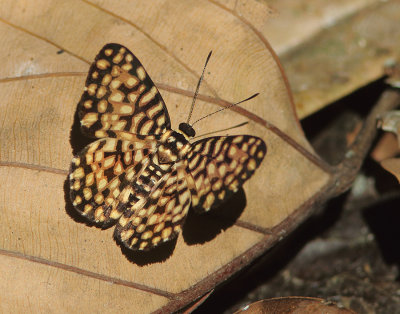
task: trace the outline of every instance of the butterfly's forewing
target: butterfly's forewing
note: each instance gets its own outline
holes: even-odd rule
[[[266,153],[266,146],[263,140],[257,137],[246,135],[239,136],[217,137],[213,137],[200,140],[194,143],[191,151],[188,155],[188,166],[187,171],[194,179],[196,194],[192,196],[192,205],[195,210],[199,212],[207,211],[218,206],[228,198],[241,187],[243,183],[251,177],[263,159]]]
[[[119,219],[129,200],[130,195],[136,192],[132,189],[132,185],[146,168],[150,161],[150,158],[156,149],[156,141],[154,136],[147,136],[146,139],[135,138],[135,141],[122,140],[114,138],[106,138],[98,140],[88,145],[73,158],[70,171],[70,194],[73,204],[80,214],[86,217],[90,221],[105,226],[110,224]]]
[[[151,156],[156,150],[158,135],[170,128],[170,119],[164,102],[156,87],[136,57],[126,48],[117,44],[108,44],[101,49],[90,68],[86,82],[85,90],[78,105],[78,114],[81,124],[81,129],[86,135],[104,139],[91,144],[75,156],[71,165],[70,176],[71,199],[78,212],[85,216],[91,221],[103,225],[110,224],[120,217],[132,194],[140,194],[131,187],[135,181],[146,168]]]
[[[85,90],[78,105],[78,113],[83,133],[91,137],[101,138],[106,137],[116,137],[116,132],[121,131],[144,135],[153,134],[160,134],[170,127],[170,120],[166,106],[156,87],[137,58],[125,47],[118,44],[107,44],[99,52],[90,68],[86,82]]]
[[[132,249],[147,250],[153,248],[161,243],[175,238],[179,233],[188,212],[191,200],[191,193],[186,178],[187,174],[183,166],[184,162],[180,161],[172,166],[167,170],[162,172],[161,176],[156,182],[148,196],[127,209],[119,220],[114,233],[115,237],[123,243],[127,247]],[[148,166],[151,168],[152,164]]]

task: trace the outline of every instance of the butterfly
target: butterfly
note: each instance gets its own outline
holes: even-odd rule
[[[220,205],[241,187],[243,183],[251,177],[263,159],[266,153],[266,146],[263,140],[257,137],[248,135],[208,137],[191,143],[191,138],[195,136],[195,131],[189,123],[181,123],[178,130],[172,130],[170,119],[166,106],[158,90],[137,58],[125,46],[112,43],[104,46],[99,52],[90,68],[83,94],[77,106],[77,112],[83,134],[96,139],[72,158],[69,177],[71,201],[77,212],[99,227],[106,227],[115,224],[114,237],[126,247],[135,250],[148,250],[176,237],[180,232],[190,207],[197,212],[205,212]],[[197,94],[204,70],[196,90]]]

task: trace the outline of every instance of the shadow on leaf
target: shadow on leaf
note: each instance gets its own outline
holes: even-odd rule
[[[121,249],[122,254],[131,262],[136,264],[139,266],[143,266],[155,263],[162,262],[168,259],[172,254],[176,246],[177,238],[171,240],[160,244],[156,247],[146,251],[132,250],[126,247],[119,241],[114,237],[114,239]]]
[[[225,230],[233,225],[241,215],[246,205],[246,199],[244,191],[241,187],[238,192],[232,195],[233,196],[220,206],[220,207],[213,209],[208,213],[200,214],[191,209],[184,224],[183,231],[183,237],[187,245],[203,244],[212,240],[223,230]]]

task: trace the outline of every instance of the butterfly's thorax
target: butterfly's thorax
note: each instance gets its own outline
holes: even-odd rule
[[[161,137],[157,151],[158,163],[161,164],[168,164],[175,163],[183,159],[190,150],[190,144],[186,135],[178,131],[171,130],[167,130]]]

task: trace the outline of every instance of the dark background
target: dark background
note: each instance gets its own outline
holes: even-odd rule
[[[287,296],[303,296],[324,298],[361,313],[400,313],[400,284],[399,280],[400,252],[398,242],[400,238],[400,187],[396,179],[368,156],[351,190],[327,203],[313,216],[288,237],[251,265],[216,290],[194,313],[231,313],[250,303],[267,298]],[[350,134],[360,125],[383,91],[387,87],[382,79],[363,88],[307,118],[301,122],[307,137],[319,155],[333,165],[341,161],[347,149],[346,135]]]

